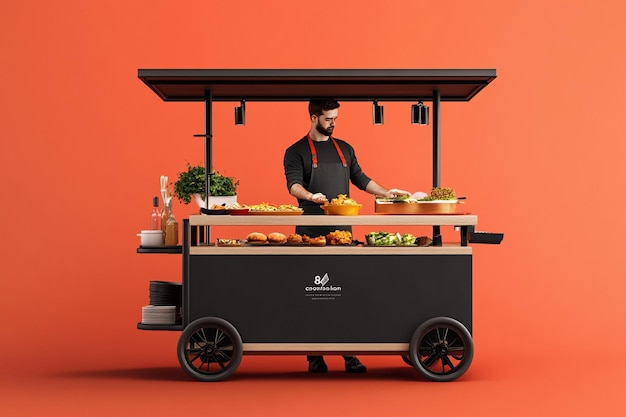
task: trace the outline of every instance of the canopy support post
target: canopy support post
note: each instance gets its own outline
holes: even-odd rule
[[[212,164],[212,95],[211,90],[205,90],[205,126],[204,143],[205,153],[204,157],[205,171],[205,187],[206,193],[205,204],[205,208],[209,210],[209,201],[211,178],[212,173],[213,175]],[[209,226],[205,226],[206,242],[210,243],[210,230]]]
[[[433,100],[432,105],[433,109],[432,126],[432,158],[433,173],[432,184],[433,188],[440,186],[440,106],[441,96],[439,90],[433,90]],[[440,226],[433,226],[433,246],[442,246],[442,239],[440,230]]]

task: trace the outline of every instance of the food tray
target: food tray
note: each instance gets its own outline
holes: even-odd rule
[[[303,214],[303,210],[299,210],[279,211],[259,211],[249,210],[247,214],[250,215],[301,215]]]
[[[229,211],[225,209],[211,209],[201,208],[200,210],[202,214],[211,215],[228,215],[229,213]]]
[[[244,241],[236,241],[238,242],[228,243],[222,243],[216,242],[215,245],[221,247],[242,247],[246,244],[245,243]]]
[[[375,201],[375,213],[384,214],[456,214],[456,209],[458,204],[458,200],[435,200],[431,201],[420,201],[411,203],[403,202],[385,202]]]
[[[249,213],[249,209],[247,208],[239,208],[237,209],[227,209],[229,215],[246,215]]]
[[[264,241],[266,242],[253,242],[247,241],[244,246],[279,246],[302,247],[318,247],[329,246],[333,247],[350,246],[355,246],[355,244],[351,244],[333,245],[326,243],[323,245],[318,244],[302,243],[291,243],[285,242],[281,243]],[[235,246],[240,246],[238,245],[232,245]],[[218,245],[221,246],[223,245]],[[229,245],[224,245],[227,246]]]

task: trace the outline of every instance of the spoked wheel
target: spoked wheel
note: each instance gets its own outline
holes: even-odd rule
[[[442,382],[450,381],[459,377],[467,371],[473,358],[474,349],[471,335],[465,326],[456,320],[448,317],[439,317],[428,320],[419,326],[413,335],[409,347],[409,357],[416,370],[425,377],[433,381]]]
[[[242,339],[236,329],[228,322],[220,318],[208,317],[195,320],[185,328],[179,340],[177,350],[179,362],[184,370],[195,379],[206,382],[221,381],[234,373],[241,361],[243,353]]]
[[[409,355],[401,355],[402,360],[407,364],[411,366],[413,366],[413,363],[412,363]]]

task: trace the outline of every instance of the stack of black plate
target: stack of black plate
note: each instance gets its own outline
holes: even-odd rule
[[[178,321],[180,312],[180,308],[182,305],[182,284],[180,283],[163,281],[150,281],[150,305],[155,306],[176,306],[177,320]]]

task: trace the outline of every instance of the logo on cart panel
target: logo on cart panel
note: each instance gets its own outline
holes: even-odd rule
[[[312,286],[305,286],[305,296],[309,297],[313,300],[333,300],[337,297],[341,297],[342,287],[330,284],[327,284],[331,281],[327,272],[323,276],[315,275]]]
[[[328,274],[327,273],[322,277],[318,276],[320,275],[315,276],[314,283],[314,284],[319,285],[325,285],[329,280]]]

